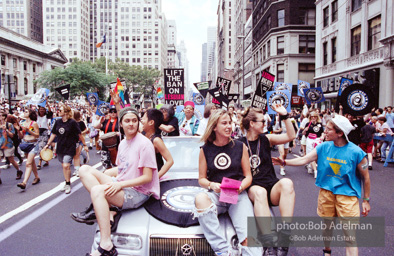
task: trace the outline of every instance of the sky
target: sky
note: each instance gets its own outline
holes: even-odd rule
[[[217,15],[216,15],[218,0],[162,0],[162,11],[165,15],[167,20],[175,20],[177,28],[177,43],[179,44],[181,40],[184,40],[187,51],[187,55],[189,62],[189,79],[190,83],[200,82],[201,64],[202,44],[207,42],[207,28],[210,26],[217,26]]]

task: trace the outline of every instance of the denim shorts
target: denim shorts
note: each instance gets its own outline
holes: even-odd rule
[[[63,164],[64,163],[69,163],[71,164],[73,160],[73,156],[61,154],[58,154],[58,158],[59,162]]]
[[[144,203],[150,198],[150,195],[147,195],[137,191],[134,189],[130,187],[126,187],[128,188],[123,188],[124,196],[124,200],[122,208],[122,210],[130,209],[134,209],[139,207]],[[118,182],[116,178],[117,177],[112,177],[113,182]]]

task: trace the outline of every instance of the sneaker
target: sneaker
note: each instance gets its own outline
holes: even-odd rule
[[[100,154],[102,152],[99,150],[95,153]]]
[[[75,170],[73,174],[73,176],[79,177],[79,173],[78,170]]]
[[[316,180],[317,176],[317,171],[318,170],[314,171],[314,177]]]
[[[313,172],[313,171],[310,165],[307,166],[308,174],[312,174]]]
[[[69,194],[71,191],[71,186],[69,185],[65,185],[65,191],[64,189],[65,194]]]
[[[53,159],[57,158],[57,154],[55,152],[53,155]]]
[[[369,170],[373,170],[373,167],[371,166],[368,167]]]
[[[285,168],[280,168],[280,175],[285,176],[286,172],[285,174]]]
[[[6,167],[7,169],[10,168],[10,164],[6,164]]]
[[[93,149],[92,146],[89,146],[88,149],[91,150]]]

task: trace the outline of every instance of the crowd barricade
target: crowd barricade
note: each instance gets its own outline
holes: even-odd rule
[[[389,148],[389,152],[387,155],[385,162],[383,166],[386,167],[388,166],[388,163],[394,162],[393,156],[394,150],[394,140],[393,142],[394,137],[393,135],[379,136],[377,132],[374,137],[374,140],[386,141],[388,142],[390,146]]]

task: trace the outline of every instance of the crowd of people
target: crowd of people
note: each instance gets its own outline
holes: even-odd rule
[[[49,103],[44,107],[19,104],[12,106],[11,111],[3,110],[0,117],[1,154],[16,170],[16,180],[22,179],[23,173],[22,166],[23,159],[18,150],[22,151],[27,159],[23,181],[16,185],[25,191],[32,171],[34,175],[33,186],[41,181],[37,171],[49,163],[42,164],[42,158],[36,166],[35,156],[50,147],[62,165],[64,180],[64,193],[71,193],[71,164],[92,198],[92,204],[84,211],[70,214],[75,221],[90,224],[97,220],[101,233],[99,248],[92,255],[118,255],[111,241],[111,232],[115,231],[123,209],[138,208],[152,196],[157,199],[160,195],[160,177],[169,171],[174,162],[170,153],[163,141],[161,136],[200,136],[203,143],[199,157],[199,184],[208,190],[196,195],[193,215],[197,217],[207,240],[217,255],[230,255],[229,245],[223,235],[215,232],[220,224],[217,215],[228,211],[238,237],[243,255],[258,255],[258,248],[247,247],[247,216],[270,217],[270,206],[278,206],[282,217],[291,222],[294,214],[295,194],[292,179],[277,177],[273,165],[280,165],[280,176],[286,176],[285,165],[305,165],[309,173],[313,174],[320,191],[318,198],[318,215],[322,217],[350,216],[355,217],[360,216],[358,205],[359,197],[363,200],[361,213],[365,216],[369,213],[370,180],[368,171],[372,169],[373,158],[382,162],[388,157],[386,151],[391,145],[385,140],[374,140],[376,134],[382,137],[393,134],[394,128],[392,107],[379,108],[364,116],[357,117],[347,114],[343,115],[341,106],[338,114],[333,110],[322,111],[315,106],[305,107],[300,111],[294,109],[289,114],[281,104],[271,106],[277,114],[271,117],[263,110],[254,108],[236,109],[231,105],[228,110],[217,109],[213,104],[206,104],[202,119],[196,118],[194,102],[186,101],[183,110],[178,113],[174,106],[165,104],[158,109],[142,109],[138,111],[129,107],[121,108],[119,95],[111,93],[113,104],[106,115],[97,116],[94,106],[72,102]],[[258,240],[267,247],[263,253],[267,255],[287,255],[290,230],[282,230],[277,235],[267,223],[258,223]],[[219,202],[222,178],[230,178],[240,181],[238,202],[234,204]],[[104,170],[97,170],[87,165],[89,149],[95,148],[101,156],[101,162]],[[326,159],[340,160],[336,164],[347,162],[339,174],[348,178],[338,179]],[[301,145],[300,158],[287,159],[287,155],[295,148],[297,144]],[[346,255],[357,255],[357,247],[346,247]],[[279,158],[271,158],[271,151],[278,148]],[[323,250],[325,255],[331,255],[329,243]],[[99,143],[99,138],[108,138],[109,143]],[[83,166],[80,161],[80,155],[84,156]],[[347,207],[338,209],[339,203]],[[14,155],[19,159],[19,163],[15,162]],[[85,140],[88,135],[90,144]]]

